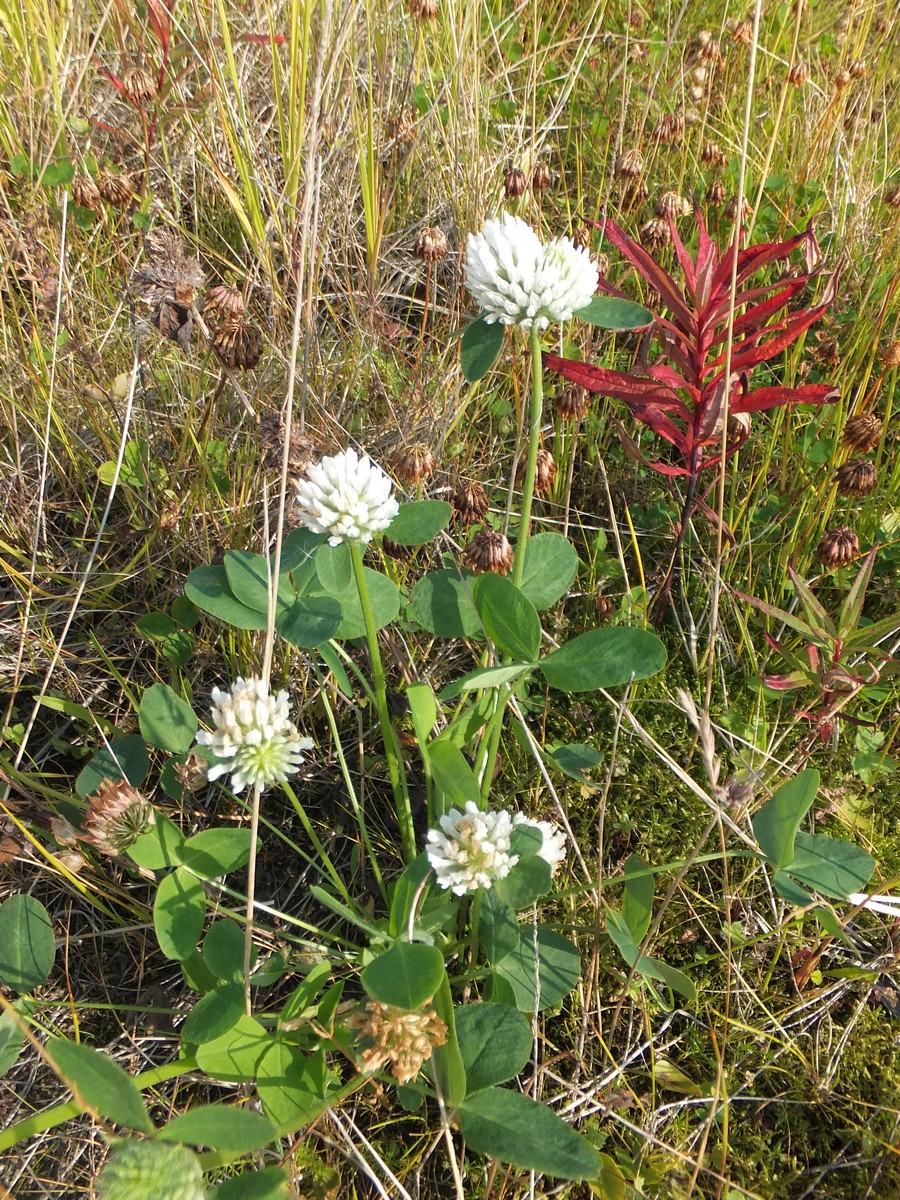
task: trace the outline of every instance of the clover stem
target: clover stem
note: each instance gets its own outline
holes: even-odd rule
[[[543,405],[542,366],[540,331],[533,325],[530,332],[530,343],[532,362],[532,380],[528,435],[528,453],[525,471],[519,529],[513,572],[513,581],[517,588],[521,586],[524,573],[525,547],[529,535],[540,434]]]

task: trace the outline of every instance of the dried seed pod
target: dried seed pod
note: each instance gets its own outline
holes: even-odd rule
[[[487,514],[489,507],[487,495],[482,483],[475,481],[459,484],[451,497],[451,504],[455,517],[467,524],[478,522],[483,520]]]
[[[135,107],[142,109],[153,101],[157,94],[157,87],[155,82],[145,70],[139,67],[131,67],[123,74],[122,83],[125,96]]]
[[[569,382],[555,399],[555,410],[561,420],[579,421],[584,417],[590,402],[590,393],[582,386]]]
[[[523,171],[519,168],[510,166],[506,170],[503,181],[504,192],[507,198],[519,198],[524,194],[527,188],[527,180]]]
[[[476,574],[491,572],[506,575],[513,565],[514,554],[512,547],[506,536],[493,530],[481,530],[472,537],[463,555],[463,564]]]
[[[258,436],[264,451],[265,465],[272,470],[281,470],[284,452],[285,424],[281,415],[276,413],[268,413],[261,418],[258,427]],[[292,476],[299,477],[303,475],[311,462],[322,457],[322,447],[300,430],[297,424],[292,422],[288,455],[288,467]]]
[[[223,364],[230,369],[251,369],[256,366],[261,356],[262,348],[262,339],[260,333],[242,318],[235,318],[224,322],[213,338],[212,344],[215,352]]]
[[[724,216],[728,219],[733,221],[738,219],[739,208],[737,195],[733,195],[729,200],[724,209]],[[747,218],[750,212],[750,204],[744,196],[740,208],[740,223],[742,224]]]
[[[539,193],[547,190],[552,185],[552,173],[548,164],[544,160],[539,160],[535,165],[532,174],[531,184],[533,191]]]
[[[668,221],[662,218],[653,218],[640,227],[639,234],[641,242],[650,248],[661,248],[671,243],[671,231]]]
[[[838,527],[827,532],[820,541],[816,551],[817,560],[823,565],[830,568],[844,566],[855,560],[860,552],[858,536],[852,528],[846,527]]]
[[[708,140],[704,145],[701,155],[701,161],[707,166],[716,168],[725,166],[727,161],[727,156],[719,143],[713,140]]]
[[[837,469],[835,477],[838,493],[843,496],[852,496],[863,497],[872,493],[877,485],[877,474],[875,466],[868,458],[854,458],[844,463]]]
[[[193,325],[192,311],[197,302],[198,290],[203,286],[204,276],[197,259],[187,256],[182,236],[174,230],[166,228],[156,228],[146,238],[146,255],[144,264],[131,275],[130,286],[135,297],[153,308],[152,320],[163,336],[175,341],[186,351],[189,347]]]
[[[838,69],[833,78],[833,82],[836,90],[840,91],[849,86],[852,81],[852,77],[849,71],[845,68]]]
[[[116,173],[106,169],[100,171],[95,181],[101,199],[107,203],[116,207],[123,207],[130,203],[135,195],[135,185],[132,176],[127,172]]]
[[[711,181],[706,189],[705,198],[708,204],[718,206],[724,202],[726,195],[726,189],[724,183],[720,180],[716,179]]]
[[[658,217],[675,220],[690,213],[691,207],[688,201],[675,191],[668,191],[661,194],[655,205],[655,212]]]
[[[731,40],[734,45],[748,45],[752,39],[752,22],[745,19],[736,24],[731,34]]]
[[[87,174],[79,174],[74,177],[71,184],[73,202],[80,207],[93,210],[99,209],[101,202],[101,197],[99,189],[93,178]]]
[[[433,474],[437,467],[437,460],[430,447],[423,443],[417,443],[410,446],[404,447],[391,458],[390,465],[392,472],[399,481],[406,484],[417,486],[427,477]]]
[[[448,240],[446,234],[438,227],[434,226],[421,229],[416,236],[413,246],[413,255],[425,262],[431,263],[445,259],[448,253]]]
[[[643,180],[639,179],[634,181],[628,186],[623,188],[621,195],[621,206],[623,210],[632,211],[639,209],[645,204],[649,196],[649,188]]]
[[[788,72],[788,81],[792,86],[799,87],[803,86],[807,81],[809,77],[809,65],[804,61],[798,61],[791,66]]]
[[[173,769],[184,791],[193,794],[208,784],[208,764],[205,758],[196,750],[192,750],[183,763],[174,765]]]
[[[573,225],[571,233],[571,239],[576,248],[590,249],[592,240],[590,228],[583,223],[579,222]]]
[[[708,75],[708,68],[705,66],[697,66],[692,69],[690,73],[690,78],[694,84],[701,87],[706,83]]]
[[[872,413],[859,413],[848,418],[844,426],[841,437],[843,444],[860,453],[865,453],[875,448],[878,444],[881,438],[883,430],[883,422],[878,416]]]
[[[437,17],[439,9],[438,0],[409,0],[409,9],[412,16],[420,22],[424,22],[433,20]]]
[[[851,60],[847,64],[847,70],[852,79],[856,80],[865,78],[867,74],[867,65],[863,58],[856,58]]]
[[[600,623],[606,623],[611,619],[615,612],[615,604],[610,598],[602,594],[598,593],[595,598],[595,602],[597,618]]]
[[[688,96],[693,103],[698,103],[702,100],[705,93],[703,87],[699,86],[693,86],[689,89]]]
[[[644,170],[644,157],[638,149],[632,149],[616,157],[614,169],[615,178],[622,180],[639,180]]]
[[[882,196],[883,203],[887,206],[894,209],[900,209],[900,185],[896,185],[885,190]]]
[[[719,41],[711,37],[701,48],[699,53],[702,60],[708,62],[715,62],[719,60],[721,56],[721,51]]]
[[[234,288],[224,285],[216,285],[205,292],[202,309],[205,317],[226,321],[241,318],[245,314],[246,305],[242,293]]]
[[[684,111],[666,114],[659,119],[654,127],[653,134],[658,143],[668,145],[676,144],[682,138],[686,124]]]
[[[900,366],[900,340],[889,343],[883,350],[881,356],[881,360],[882,364],[885,368],[892,369]]]
[[[155,825],[156,811],[150,802],[136,789],[124,780],[113,781],[104,779],[97,791],[88,798],[88,810],[83,820],[81,833],[84,840],[89,842],[102,852],[109,855],[121,855],[136,839]]]
[[[538,449],[534,485],[534,494],[539,495],[546,495],[551,491],[556,477],[558,468],[551,452],[542,447]],[[517,481],[521,484],[524,479],[526,464],[523,460],[519,465],[516,475]]]

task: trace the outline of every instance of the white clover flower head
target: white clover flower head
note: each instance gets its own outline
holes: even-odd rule
[[[439,819],[440,828],[428,830],[426,852],[439,886],[461,895],[483,888],[488,889],[498,880],[507,876],[518,861],[518,856],[510,853],[510,841],[513,825],[512,815],[505,810],[481,811],[473,801],[468,801],[463,812],[454,807]]]
[[[551,866],[551,874],[555,874],[557,869],[565,859],[567,836],[559,827],[552,823],[544,820],[534,820],[518,812],[513,819],[513,827],[524,825],[540,830],[544,841],[535,855],[544,859]]]
[[[391,493],[392,485],[388,476],[367,456],[349,448],[336,455],[323,457],[320,462],[309,467],[299,486],[297,501],[301,522],[314,532],[329,535],[329,543],[334,546],[344,541],[369,542],[376,532],[387,528],[399,511],[398,503]]]
[[[521,218],[504,212],[500,218],[487,221],[479,234],[469,234],[467,241],[467,286],[483,310],[485,322],[545,329],[550,324],[569,320],[574,312],[588,304],[597,290],[597,270],[586,248],[577,248],[569,238],[554,239],[549,245],[542,244],[533,229]]]
[[[289,697],[285,690],[272,695],[262,681],[253,677],[246,680],[239,676],[230,690],[212,689],[214,731],[198,731],[196,739],[198,744],[209,747],[217,760],[208,770],[209,781],[230,774],[232,790],[237,794],[248,785],[262,789],[286,779],[298,770],[304,760],[301,752],[313,747],[312,739],[301,737],[289,717]]]

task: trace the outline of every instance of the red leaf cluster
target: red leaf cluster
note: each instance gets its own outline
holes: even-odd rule
[[[751,388],[749,378],[753,368],[780,355],[826,312],[837,292],[837,274],[832,276],[818,304],[793,311],[788,307],[809,283],[818,259],[818,248],[812,228],[781,242],[756,244],[742,249],[732,242],[723,253],[708,234],[699,211],[694,210],[700,234],[696,258],[690,257],[671,219],[672,240],[684,280],[683,286],[612,220],[603,225],[604,236],[658,293],[667,315],[656,315],[654,329],[664,352],[655,365],[626,372],[545,354],[544,365],[592,392],[623,401],[635,418],[679,450],[686,466],[657,462],[647,464],[662,474],[692,477],[721,460],[722,426],[727,387],[729,415],[749,414],[793,403],[821,404],[834,400],[838,394],[826,384]],[[806,252],[806,270],[754,286],[751,277],[770,264],[787,260],[801,246]],[[724,377],[734,259],[737,281],[729,383]],[[736,451],[748,436],[749,422],[743,422],[728,442],[727,455]],[[600,290],[619,296],[624,294],[601,275]]]

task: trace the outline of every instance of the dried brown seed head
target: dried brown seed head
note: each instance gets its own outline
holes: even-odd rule
[[[417,234],[413,244],[413,255],[425,262],[431,263],[445,259],[448,253],[448,238],[441,228],[433,226],[421,229]]]
[[[728,219],[733,221],[738,219],[739,206],[738,205],[738,198],[735,194],[730,199],[726,205],[724,211],[724,216]],[[750,206],[748,200],[744,196],[740,208],[740,223],[742,224],[747,218],[750,212]]]
[[[130,203],[135,195],[135,183],[130,173],[124,171],[116,173],[108,169],[102,169],[95,180],[98,191],[103,201],[116,207],[123,207]]]
[[[752,39],[752,21],[744,19],[736,24],[731,34],[731,41],[736,45],[748,45]]]
[[[115,782],[105,778],[96,792],[88,798],[88,809],[82,823],[82,837],[107,855],[118,855],[122,853],[142,834],[148,831],[155,824],[156,812],[151,803],[136,789],[123,779]]]
[[[506,536],[493,530],[481,530],[472,537],[463,555],[463,564],[476,574],[491,572],[506,575],[513,565],[514,554],[512,547]]]
[[[727,160],[727,156],[719,143],[713,140],[708,140],[704,145],[701,155],[701,161],[707,166],[719,168],[726,165]]]
[[[235,318],[224,322],[213,338],[212,344],[215,352],[223,364],[230,369],[251,369],[257,365],[262,353],[262,337],[258,330],[251,326],[242,318]]]
[[[99,209],[101,202],[101,196],[98,186],[92,177],[87,174],[79,174],[74,177],[71,185],[73,202],[80,207],[93,210]]]
[[[868,458],[854,458],[844,463],[837,469],[835,477],[838,493],[844,496],[854,496],[863,497],[872,493],[877,485],[877,474],[875,466]]]
[[[661,248],[671,243],[671,233],[669,222],[662,218],[653,218],[641,226],[639,232],[640,239],[643,244],[651,248]]]
[[[537,454],[536,468],[534,484],[534,491],[536,495],[546,495],[551,491],[556,477],[558,468],[551,452],[543,447],[539,447]],[[524,479],[526,464],[523,459],[519,464],[516,474],[517,482],[522,483]]]
[[[671,145],[681,140],[683,136],[686,124],[685,114],[682,110],[675,113],[666,114],[657,121],[653,131],[653,136],[660,144]]]
[[[632,149],[616,157],[614,174],[617,179],[635,180],[640,178],[644,169],[644,157],[638,149]]]
[[[590,401],[590,393],[582,386],[569,382],[555,400],[555,408],[559,419],[577,421],[583,418],[588,408]]]
[[[852,77],[849,71],[845,68],[841,68],[835,72],[833,79],[835,89],[839,91],[844,89],[849,86],[852,81]]]
[[[883,350],[881,356],[881,360],[884,367],[891,369],[900,366],[900,340],[889,343]]]
[[[726,195],[726,189],[724,183],[720,180],[716,179],[711,181],[706,190],[705,197],[708,204],[719,206],[724,202]]]
[[[409,0],[409,7],[411,15],[417,20],[422,22],[434,20],[437,16],[439,11],[439,5],[438,0]]]
[[[184,791],[192,794],[204,788],[208,781],[208,764],[205,758],[196,750],[192,750],[187,756],[184,762],[174,766],[175,773]]]
[[[690,213],[691,207],[688,201],[675,191],[668,191],[661,194],[655,205],[655,212],[658,217],[675,220]]]
[[[576,248],[590,249],[592,243],[591,230],[586,224],[580,222],[573,225],[571,233],[571,239]]]
[[[535,165],[532,174],[531,184],[533,191],[541,193],[551,187],[552,181],[552,173],[548,164],[543,160],[539,160]]]
[[[788,82],[795,87],[801,87],[806,83],[809,77],[809,67],[807,63],[803,61],[798,61],[791,66],[788,72]]]
[[[597,618],[600,623],[606,623],[611,619],[615,612],[615,604],[610,598],[600,593],[596,593],[595,600]]]
[[[721,49],[718,40],[711,38],[701,48],[699,53],[701,59],[707,62],[715,62],[719,60],[721,56]]]
[[[205,280],[199,261],[187,255],[183,239],[177,231],[164,227],[155,229],[147,236],[145,262],[131,276],[130,287],[137,298],[153,306],[167,305],[189,310],[196,305],[199,291]],[[165,313],[154,318],[165,336],[173,336],[169,328],[177,314]],[[182,319],[175,323],[180,325],[186,322]]]
[[[847,64],[847,70],[853,80],[857,80],[867,77],[867,65],[864,59],[860,58],[851,59]]]
[[[432,1008],[422,1012],[412,1012],[369,999],[363,1007],[349,1017],[347,1023],[349,1028],[359,1032],[363,1044],[360,1056],[362,1069],[366,1072],[374,1072],[388,1066],[393,1077],[402,1085],[414,1080],[435,1049],[446,1042],[447,1026]]]
[[[505,172],[503,182],[504,191],[507,198],[517,198],[522,196],[525,192],[527,188],[527,180],[523,171],[519,168],[509,166]]]
[[[260,442],[264,449],[264,460],[267,467],[273,470],[281,470],[284,452],[285,424],[281,414],[269,412],[259,420],[258,431]],[[322,457],[322,447],[304,433],[296,422],[292,422],[288,455],[288,466],[292,476],[302,476],[311,462]]]
[[[433,474],[437,467],[437,460],[431,449],[423,443],[417,443],[410,446],[404,447],[391,458],[390,465],[392,472],[400,482],[416,486],[422,482],[425,478]]]
[[[232,320],[243,316],[246,309],[245,301],[241,292],[234,288],[224,285],[216,285],[205,292],[202,309],[205,317],[220,320]]]
[[[489,507],[487,495],[482,483],[475,481],[458,484],[451,497],[451,504],[455,517],[467,524],[478,522],[483,520],[487,514]]]
[[[139,67],[131,67],[122,75],[122,83],[125,96],[137,108],[143,108],[154,100],[157,94],[157,87],[155,82],[145,70]]]
[[[883,203],[890,208],[900,209],[900,185],[896,185],[884,190],[882,197]]]
[[[848,527],[838,527],[827,532],[820,541],[816,551],[817,560],[826,567],[840,567],[848,564],[858,557],[860,550],[858,537],[854,530]]]
[[[639,179],[631,182],[627,187],[623,187],[621,195],[621,206],[623,210],[634,211],[643,207],[649,196],[649,187],[643,180]]]
[[[882,420],[873,413],[859,413],[848,418],[844,426],[841,437],[843,444],[860,453],[865,453],[875,448],[881,439],[883,428]]]

